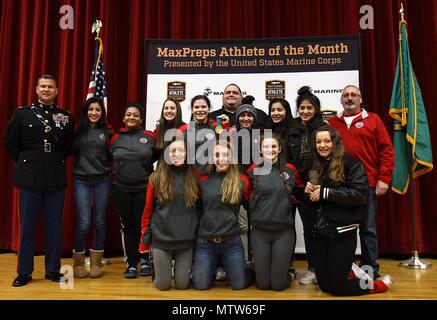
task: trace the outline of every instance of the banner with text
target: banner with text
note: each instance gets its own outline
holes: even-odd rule
[[[328,115],[340,110],[340,91],[347,84],[359,85],[360,57],[360,41],[358,35],[268,39],[222,40],[146,40],[147,96],[146,102],[147,112],[146,127],[152,130],[159,117],[163,101],[168,97],[179,100],[182,104],[184,122],[190,118],[190,99],[199,94],[205,94],[210,98],[213,110],[221,108],[224,87],[230,83],[238,83],[244,95],[249,94],[255,97],[255,106],[267,112],[268,100],[277,97],[283,97],[289,101],[295,114],[294,102],[297,96],[297,90],[304,85],[309,85],[322,102],[322,110]]]
[[[360,85],[360,39],[358,35],[343,35],[341,36],[259,39],[229,40],[146,40],[146,80],[146,128],[153,131],[160,116],[163,101],[169,97],[176,99],[181,103],[184,121],[188,122],[191,116],[190,103],[191,98],[200,94],[206,94],[211,101],[213,111],[222,107],[223,90],[229,83],[236,83],[242,90],[244,95],[251,95],[255,97],[254,106],[268,112],[269,100],[276,97],[286,98],[290,103],[294,116],[296,116],[295,101],[297,97],[297,90],[304,85],[310,86],[321,101],[322,110],[327,118],[342,110],[340,102],[340,93],[342,88],[349,84]],[[297,253],[303,244],[303,239],[298,239]],[[298,222],[297,227],[302,227]]]

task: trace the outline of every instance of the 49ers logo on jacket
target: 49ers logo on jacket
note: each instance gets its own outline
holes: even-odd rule
[[[355,124],[356,128],[360,129],[361,128],[364,126],[364,123],[360,121]]]
[[[282,172],[280,175],[284,180],[288,180],[290,177],[288,173],[287,172]]]
[[[174,81],[172,82],[168,82],[167,85],[167,97],[168,99],[172,99],[180,102],[184,101],[186,97],[186,83],[182,81]]]
[[[145,138],[141,138],[139,141],[144,144],[145,144],[149,141]]]

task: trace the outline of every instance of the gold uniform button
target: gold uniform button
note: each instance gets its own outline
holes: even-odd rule
[[[48,123],[48,120],[45,120],[45,123]]]
[[[47,142],[47,139],[44,139],[44,142]]]

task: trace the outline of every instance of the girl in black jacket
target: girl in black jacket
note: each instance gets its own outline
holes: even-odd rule
[[[328,126],[316,129],[314,139],[314,162],[311,173],[313,182],[307,182],[305,192],[311,202],[316,205],[319,216],[315,230],[315,245],[314,262],[317,279],[321,290],[337,296],[348,296],[382,292],[386,291],[391,284],[389,275],[373,281],[366,281],[355,278],[350,279],[349,274],[354,257],[357,241],[357,229],[365,216],[366,212],[365,205],[367,201],[368,189],[368,182],[366,174],[360,161],[344,153],[343,143],[336,131]]]
[[[298,90],[298,96],[296,100],[296,110],[299,116],[292,121],[289,131],[288,142],[290,159],[289,160],[298,170],[300,175],[304,181],[308,181],[308,172],[312,164],[313,152],[313,134],[316,129],[325,125],[322,118],[320,100],[313,94],[308,86],[304,86]],[[314,223],[315,213],[312,207],[307,205],[305,202],[300,202],[297,206],[301,220],[303,225],[305,249],[308,266],[308,271],[303,277],[299,279],[299,283],[304,285],[317,282],[314,271],[314,264],[313,260],[314,252],[314,240],[311,233]]]
[[[158,120],[156,130],[155,128],[156,140],[155,149],[159,159],[165,147],[171,139],[171,137],[167,139],[167,144],[165,140],[165,135],[168,130],[173,129],[178,130],[182,125],[186,124],[182,120],[182,110],[179,101],[168,98],[164,102],[162,108],[160,119]],[[175,133],[173,136],[176,136],[176,131]]]
[[[271,120],[272,126],[272,132],[277,134],[281,139],[283,143],[282,149],[281,156],[285,162],[291,162],[291,150],[289,140],[290,129],[293,122],[293,117],[291,111],[290,105],[288,101],[282,98],[275,98],[270,101],[268,107],[269,116]]]
[[[151,176],[147,187],[146,204],[142,217],[142,234],[139,252],[145,253],[149,251],[149,244],[153,246],[154,277],[153,282],[159,290],[167,290],[171,287],[172,277],[172,262],[174,258],[175,288],[180,289],[187,289],[190,283],[190,273],[193,255],[193,245],[197,235],[198,219],[197,215],[198,183],[198,177],[191,165],[186,165],[186,145],[183,139],[175,139],[164,151],[165,155],[155,171]]]

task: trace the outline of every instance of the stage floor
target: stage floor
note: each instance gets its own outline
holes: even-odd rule
[[[378,260],[381,265],[381,274],[391,274],[394,280],[393,286],[387,293],[367,295],[356,297],[333,297],[322,292],[317,285],[299,285],[298,281],[294,280],[289,288],[281,292],[267,291],[261,291],[254,286],[237,292],[227,288],[226,282],[216,282],[216,286],[207,291],[187,290],[178,290],[158,291],[151,282],[151,277],[139,277],[135,279],[125,279],[123,275],[125,264],[121,257],[111,257],[110,264],[103,266],[103,277],[99,279],[76,279],[70,284],[71,288],[61,288],[59,284],[44,279],[44,256],[35,256],[35,269],[32,282],[24,287],[15,288],[11,286],[12,282],[16,275],[17,256],[12,253],[0,254],[0,300],[15,300],[19,299],[30,300],[138,300],[253,300],[405,300],[429,299],[437,300],[437,260],[425,259],[434,265],[431,269],[423,270],[407,269],[398,267],[399,260],[385,259]],[[306,271],[306,261],[298,260],[294,262],[298,273],[298,278],[304,275]],[[72,266],[72,259],[62,259],[63,266]]]

